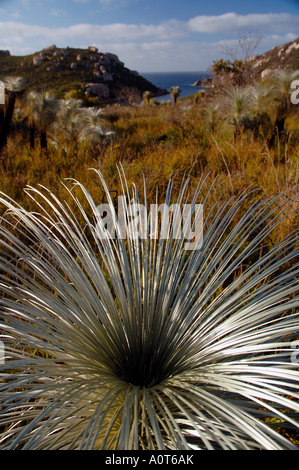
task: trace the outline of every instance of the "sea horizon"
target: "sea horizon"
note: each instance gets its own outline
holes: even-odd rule
[[[201,87],[194,86],[194,83],[199,80],[204,80],[202,79],[207,78],[211,75],[206,71],[193,71],[185,72],[179,71],[181,72],[141,72],[140,75],[141,76],[149,81],[159,88],[165,89],[169,91],[172,86],[179,86],[181,91],[180,98],[182,98],[196,93]],[[157,98],[158,101],[166,101],[171,100],[170,94],[166,94]]]

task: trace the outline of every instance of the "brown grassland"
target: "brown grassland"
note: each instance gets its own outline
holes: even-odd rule
[[[248,201],[249,205],[257,196],[265,198],[292,190],[297,192],[299,173],[299,131],[298,106],[290,104],[289,95],[282,133],[277,131],[274,118],[277,114],[278,101],[274,94],[269,93],[268,100],[264,101],[269,121],[266,129],[259,126],[256,131],[247,128],[241,101],[235,103],[227,101],[227,91],[223,91],[202,97],[198,95],[173,102],[158,104],[153,100],[130,105],[111,105],[102,108],[100,118],[103,133],[96,140],[82,139],[69,125],[65,118],[56,118],[49,123],[47,130],[47,146],[40,145],[38,136],[39,129],[36,123],[35,144],[30,146],[30,130],[23,99],[17,100],[7,142],[0,155],[0,189],[26,208],[32,209],[31,201],[23,190],[27,185],[36,186],[41,183],[59,197],[66,198],[62,182],[66,179],[76,179],[88,188],[95,200],[101,202],[103,194],[97,175],[89,169],[95,168],[101,171],[110,189],[121,192],[118,170],[119,165],[123,166],[129,185],[134,182],[142,194],[144,177],[146,182],[148,202],[155,202],[158,187],[159,199],[163,200],[169,179],[173,179],[175,189],[179,189],[183,176],[189,177],[191,193],[201,178],[205,178],[204,191],[210,191],[209,204],[222,203],[250,188],[256,190]],[[298,224],[294,215],[289,224]],[[287,222],[283,229],[290,231]],[[277,233],[278,238],[284,234]]]

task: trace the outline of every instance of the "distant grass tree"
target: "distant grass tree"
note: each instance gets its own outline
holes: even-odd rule
[[[170,95],[171,97],[174,101],[175,104],[181,93],[181,91],[179,87],[180,86],[172,86],[170,90]]]
[[[36,211],[28,212],[3,193],[0,202],[6,212],[0,223],[1,327],[5,356],[0,367],[0,449],[120,449],[168,450],[187,449],[297,449],[294,436],[298,426],[299,370],[296,355],[299,313],[298,282],[299,269],[298,228],[271,247],[271,235],[296,207],[295,193],[254,201],[248,210],[242,211],[244,203],[252,195],[248,192],[204,214],[202,248],[189,252],[184,249],[186,231],[177,237],[171,216],[159,229],[159,237],[150,236],[150,227],[144,218],[132,223],[132,196],[138,204],[140,200],[136,189],[130,190],[121,172],[125,217],[120,225],[111,195],[102,175],[98,173],[106,194],[116,236],[109,239],[96,202],[85,187],[78,183],[66,193],[73,198],[74,208],[45,189],[27,188],[26,192],[36,201]],[[180,211],[187,200],[188,182],[184,180],[177,198],[173,199],[171,181],[168,187],[165,202],[167,206],[176,201]],[[202,179],[191,202],[207,204]],[[127,230],[127,240],[123,236],[124,225]],[[146,191],[143,200],[146,207]]]
[[[150,102],[150,101],[152,94],[151,92],[147,90],[148,91],[144,91],[143,96],[143,102],[148,105]]]
[[[230,121],[235,127],[235,137],[239,136],[242,131],[243,127],[243,122],[246,117],[250,114],[250,109],[252,105],[253,101],[253,96],[252,87],[244,87],[234,86],[229,89],[226,94],[226,108],[227,116]]]
[[[219,116],[221,116],[221,111],[220,104],[218,103],[210,103],[205,107],[203,108],[205,119],[206,117],[208,125],[210,132],[214,133],[217,123],[219,120]]]
[[[26,81],[23,77],[13,76],[7,76],[2,78],[5,88],[6,101],[5,106],[5,113],[4,113],[0,123],[0,152],[6,144],[10,126],[13,117],[15,106],[16,99],[19,94],[24,91],[26,85]]]
[[[82,108],[79,112],[78,118],[79,134],[79,140],[87,142],[91,144],[95,144],[99,142],[103,137],[108,136],[113,134],[113,132],[106,128],[106,127],[103,123],[104,112],[102,108],[93,107],[91,108]]]
[[[272,137],[273,133],[273,125],[271,117],[273,114],[273,102],[272,87],[262,82],[256,82],[252,89],[252,94],[249,112],[250,117],[250,121],[253,132],[255,138],[262,136],[266,141],[270,141]]]
[[[40,144],[42,149],[47,149],[47,133],[49,126],[54,123],[59,109],[59,101],[54,95],[49,92],[39,93],[35,105],[35,113],[37,125],[39,129],[40,133]]]
[[[290,98],[291,90],[291,86],[293,81],[299,78],[299,70],[283,70],[278,69],[266,78],[265,83],[267,83],[272,87],[273,97],[276,103],[276,108],[275,125],[278,136],[282,137],[285,131],[285,122],[288,115],[292,106]]]
[[[78,147],[79,143],[86,143],[92,145],[96,145],[105,137],[112,135],[112,133],[103,122],[104,113],[102,108],[94,107],[85,107],[83,100],[71,99],[63,99],[59,101],[59,109],[56,115],[55,121],[51,127],[51,139],[55,147],[59,147],[66,151],[72,146]]]
[[[24,101],[23,108],[22,108],[27,120],[30,130],[30,147],[34,149],[35,131],[38,130],[40,137],[40,143],[41,149],[47,149],[48,144],[47,137],[48,128],[55,122],[59,111],[60,101],[50,92],[39,92],[31,90],[27,95]]]
[[[63,99],[59,100],[59,108],[56,115],[56,118],[52,126],[52,130],[51,134],[52,142],[54,146],[59,147],[66,151],[67,151],[70,146],[73,145],[77,146],[79,142],[79,136],[81,128],[81,113],[83,105],[83,101],[82,100],[71,98],[73,99]]]
[[[37,93],[36,92],[31,90],[25,95],[22,104],[22,108],[21,106],[22,113],[25,117],[26,122],[29,129],[30,137],[30,148],[33,149],[35,148],[36,121],[35,108],[35,102],[37,97]]]

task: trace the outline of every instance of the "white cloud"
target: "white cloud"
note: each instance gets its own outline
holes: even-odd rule
[[[239,15],[235,13],[228,13],[218,16],[198,16],[191,19],[186,23],[176,20],[170,20],[157,24],[137,24],[115,23],[103,25],[99,24],[77,24],[66,27],[45,27],[33,25],[29,25],[19,22],[0,22],[1,37],[24,35],[24,37],[38,38],[39,42],[47,41],[54,42],[67,43],[71,46],[73,41],[78,40],[91,42],[102,41],[137,41],[146,39],[151,41],[172,40],[176,39],[187,38],[190,32],[197,33],[224,33],[231,32],[237,35],[240,30],[247,33],[251,31],[261,30],[264,36],[275,34],[294,33],[299,30],[299,15],[279,14],[261,14]],[[62,10],[51,9],[51,15],[63,14]]]
[[[169,20],[171,21],[164,22],[158,25],[151,25],[142,24],[138,25],[134,24],[130,24],[118,23],[99,26],[88,25],[88,35],[103,37],[107,40],[114,39],[118,39],[135,40],[143,38],[168,39],[181,37],[185,35],[181,23],[175,20]]]
[[[59,47],[80,47],[85,48],[91,45],[95,45],[104,52],[114,52],[130,68],[146,71],[153,70],[205,70],[213,61],[222,57],[223,49],[221,45],[224,41],[218,40],[221,33],[226,35],[226,42],[228,38],[227,33],[232,33],[231,41],[236,41],[242,34],[261,32],[262,42],[257,53],[264,52],[272,47],[294,39],[299,31],[299,15],[279,14],[261,14],[239,15],[235,13],[228,13],[217,16],[198,16],[186,22],[175,20],[170,20],[155,24],[136,24],[116,23],[103,25],[99,24],[76,24],[66,27],[46,27],[35,25],[30,25],[15,21],[0,22],[0,49],[9,49],[14,56],[36,52],[54,43]],[[81,3],[87,0],[73,0]],[[59,12],[52,10],[53,14]]]
[[[281,35],[287,32],[294,34],[299,30],[299,15],[279,14],[260,14],[238,15],[234,13],[227,13],[219,16],[198,16],[186,22],[175,20],[164,21],[159,24],[129,24],[125,23],[99,24],[77,24],[66,27],[45,27],[25,24],[20,22],[0,22],[1,38],[20,36],[27,38],[38,39],[38,43],[55,42],[70,46],[74,43],[88,41],[88,43],[112,41],[116,42],[123,41],[166,41],[178,39],[187,39],[191,33],[231,33],[236,36],[241,32],[246,33],[250,32],[261,31],[263,37],[275,34]],[[62,10],[51,9],[51,15],[63,14]]]
[[[117,23],[104,25],[84,24],[78,24],[67,27],[53,28],[31,25],[27,25],[23,23],[13,22],[0,22],[0,29],[3,37],[8,36],[12,36],[20,34],[26,37],[38,37],[40,41],[47,40],[61,42],[70,41],[79,38],[93,42],[100,39],[107,41],[115,39],[118,40],[138,40],[144,38],[166,39],[182,37],[184,34],[179,22],[173,20],[157,25],[133,24]]]
[[[212,64],[212,60],[219,57],[219,42],[208,43],[206,42],[200,44],[195,41],[180,42],[176,41],[145,41],[138,44],[134,42],[113,42],[104,44],[99,42],[95,44],[102,52],[108,51],[117,54],[121,60],[125,62],[126,66],[132,69],[138,70],[139,72],[160,71],[204,71]]]
[[[238,45],[238,39],[228,41],[214,41],[208,42],[186,41],[182,42],[174,40],[156,41],[145,41],[138,43],[131,41],[116,41],[106,42],[98,41],[93,44],[101,51],[106,52],[111,52],[117,54],[127,67],[134,69],[140,72],[161,71],[203,71],[212,66],[213,60],[217,60],[224,56],[225,47],[233,47]],[[289,33],[281,35],[274,35],[263,38],[258,50],[254,52],[258,54],[270,49],[275,45],[279,45],[293,40],[296,36]]]
[[[198,16],[189,20],[188,25],[190,31],[201,33],[232,33],[234,34],[239,31],[243,31],[247,32],[251,30],[264,32],[265,34],[276,33],[281,33],[291,29],[295,31],[299,31],[299,15],[293,15],[286,13],[275,13],[239,15],[233,12],[231,12],[216,16]]]

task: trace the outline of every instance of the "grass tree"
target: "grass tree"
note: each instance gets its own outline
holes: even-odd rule
[[[22,104],[22,112],[25,117],[27,125],[29,129],[30,135],[30,148],[34,150],[35,144],[36,122],[36,111],[35,109],[38,96],[37,92],[36,92],[32,90],[25,94]]]
[[[30,131],[30,144],[31,148],[34,148],[35,134],[36,129],[40,134],[40,145],[42,149],[47,149],[47,133],[49,128],[56,120],[60,105],[60,101],[50,92],[39,92],[32,90],[27,93],[22,106],[23,114],[25,115]]]
[[[103,108],[92,107],[90,108],[82,108],[80,111],[78,126],[79,124],[79,138],[81,141],[90,142],[91,144],[98,143],[103,137],[107,136],[112,135],[111,131],[107,129],[103,123]]]
[[[235,128],[235,136],[238,136],[242,132],[244,119],[249,115],[252,104],[252,87],[243,87],[235,86],[228,90],[226,97],[226,109],[228,118]]]
[[[219,103],[212,102],[203,108],[204,115],[207,121],[208,126],[209,128],[212,133],[215,131],[217,123],[219,120],[221,116],[221,108],[219,104]]]
[[[179,87],[180,86],[172,86],[170,90],[170,95],[173,100],[174,100],[174,103],[176,103],[178,98],[179,98],[181,91]]]
[[[288,98],[290,94],[292,82],[297,79],[299,79],[299,70],[292,70],[278,69],[271,74],[265,82],[270,82],[273,88],[274,93],[275,93],[281,98]]]
[[[7,76],[2,79],[3,83],[4,83],[6,99],[5,100],[5,112],[2,117],[0,124],[0,152],[6,144],[10,126],[13,116],[14,112],[16,99],[19,94],[24,90],[26,86],[26,82],[24,78],[16,76]]]
[[[272,87],[273,93],[273,98],[276,103],[276,110],[275,125],[277,133],[280,137],[284,134],[285,128],[285,122],[292,105],[290,98],[291,90],[291,86],[294,80],[299,79],[299,70],[283,70],[278,69],[271,74],[265,81],[267,83]]]
[[[271,113],[271,106],[273,106],[273,88],[270,84],[260,81],[255,83],[251,90],[252,90],[251,109],[253,113],[261,113],[267,110]]]
[[[147,90],[148,91],[144,91],[143,96],[143,102],[148,105],[150,102],[150,101],[152,94],[151,92]]]
[[[67,150],[71,144],[75,143],[76,146],[79,140],[79,136],[81,129],[81,116],[83,101],[78,99],[60,99],[59,102],[59,107],[58,111],[56,115],[56,119],[52,127],[52,141],[56,146],[63,147],[64,150]]]
[[[42,149],[47,149],[47,132],[49,128],[55,121],[57,114],[59,110],[59,100],[50,92],[42,92],[36,94],[36,98],[34,106],[34,116],[35,122],[39,130],[40,134],[40,144]]]
[[[135,188],[129,190],[124,174],[120,172],[123,189],[122,207],[124,211],[121,225],[108,188],[102,175],[97,173],[106,192],[112,232],[108,235],[102,213],[86,188],[76,181],[72,188],[66,190],[74,205],[65,203],[45,188],[27,188],[26,192],[36,203],[36,211],[28,211],[2,193],[0,203],[6,211],[0,223],[1,327],[5,354],[1,364],[0,403],[0,449],[151,449],[241,449],[296,449],[292,432],[298,429],[299,374],[295,340],[298,336],[298,280],[299,270],[298,227],[275,245],[271,245],[271,236],[296,207],[295,193],[259,200],[247,191],[235,199],[204,213],[203,236],[199,248],[187,252],[185,245],[191,219],[197,224],[196,202],[205,206],[209,197],[204,190],[205,180],[200,181],[181,232],[177,230],[177,217],[165,217],[156,237],[139,203],[147,207],[146,190],[142,199]],[[171,181],[168,187],[164,205],[176,204],[176,215],[182,212],[189,191],[188,182],[183,180],[179,194],[175,198]],[[248,197],[253,201],[249,209],[242,210]],[[132,195],[140,210],[133,214]]]
[[[56,119],[52,127],[52,141],[56,146],[63,147],[66,151],[71,145],[86,142],[90,144],[96,144],[105,137],[112,134],[103,123],[103,111],[101,108],[93,107],[84,107],[82,100],[73,99],[65,100],[59,100],[59,109],[56,115]]]
[[[269,141],[271,140],[273,133],[273,125],[271,117],[274,111],[273,100],[273,90],[271,86],[262,82],[256,82],[251,88],[249,101],[245,104],[248,108],[242,119],[242,123],[247,129],[251,129],[256,140],[260,135],[264,140]]]

